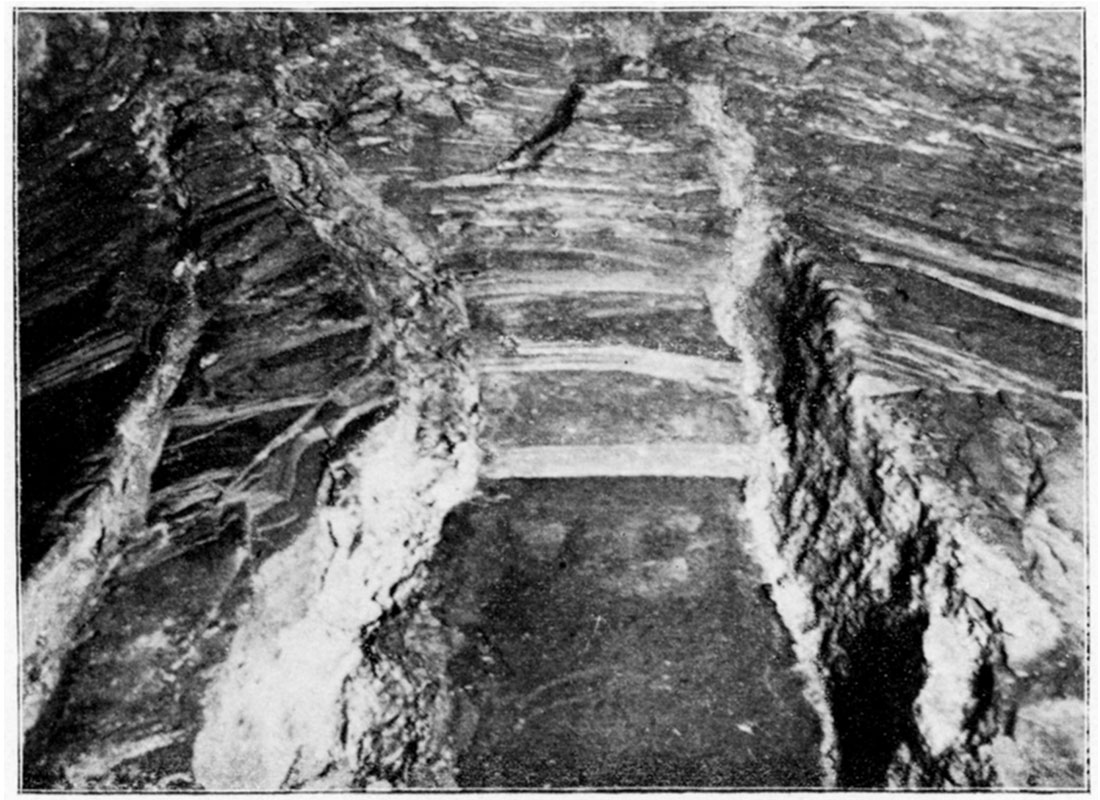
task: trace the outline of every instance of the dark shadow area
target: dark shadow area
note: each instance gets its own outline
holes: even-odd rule
[[[878,607],[869,614],[864,626],[843,646],[848,656],[846,669],[832,668],[828,685],[839,754],[837,785],[846,788],[878,788],[886,785],[888,772],[901,744],[909,744],[911,752],[919,753],[921,737],[913,715],[913,708],[926,677],[922,645],[927,621],[925,615],[903,616]]]
[[[89,480],[89,492],[97,468],[106,465],[108,456],[105,450],[114,432],[114,423],[127,398],[137,384],[146,365],[143,359],[132,359],[122,365],[76,384],[46,391],[23,402],[19,416],[19,547],[21,576],[26,577],[54,543],[54,532],[46,528],[48,519],[68,492],[72,492],[75,481],[82,478]]]

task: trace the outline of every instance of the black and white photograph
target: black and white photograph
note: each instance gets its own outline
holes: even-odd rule
[[[5,794],[648,792],[1089,792],[1096,754],[1089,609],[1096,556],[1089,533],[1087,245],[1089,190],[1084,7],[692,6],[17,7],[8,15],[10,258],[4,310],[5,460]]]

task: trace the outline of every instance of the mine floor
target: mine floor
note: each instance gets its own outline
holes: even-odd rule
[[[458,783],[468,787],[692,786],[722,787],[819,786],[819,723],[802,695],[787,636],[742,544],[742,535],[732,514],[739,487],[735,481],[655,478],[594,478],[562,480],[511,480],[485,485],[483,498],[456,511],[447,524],[437,560],[436,614],[461,632],[462,644],[449,672],[460,696],[455,738],[460,750]]]

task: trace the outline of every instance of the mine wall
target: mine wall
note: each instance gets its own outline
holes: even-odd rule
[[[18,156],[21,786],[28,790],[336,791],[456,787],[1081,788],[1087,781],[1080,115],[1080,19],[1070,12],[959,15],[860,13],[19,13]]]

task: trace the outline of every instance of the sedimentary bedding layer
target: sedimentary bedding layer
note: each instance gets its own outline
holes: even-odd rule
[[[1086,782],[1081,93],[1081,15],[1069,12],[400,12],[380,13],[21,13],[18,17],[18,214],[22,779],[24,788],[248,791],[477,786],[1081,787]]]

